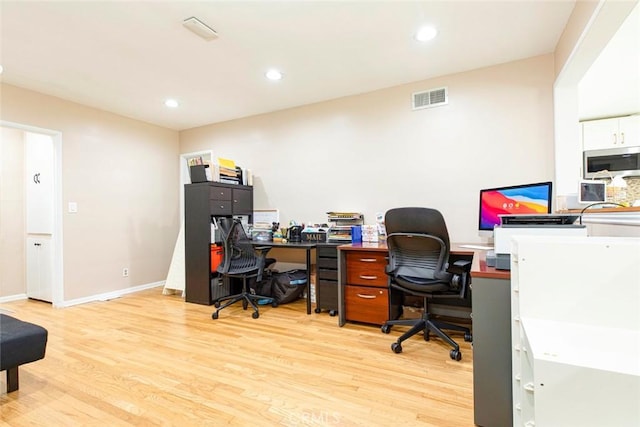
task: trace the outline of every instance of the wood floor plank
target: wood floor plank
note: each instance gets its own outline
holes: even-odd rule
[[[472,346],[456,336],[464,356],[460,363],[450,360],[448,346],[436,338],[426,343],[419,335],[403,343],[403,353],[394,355],[389,346],[406,328],[394,327],[390,334],[383,334],[377,326],[349,323],[341,328],[327,312],[307,315],[304,300],[277,307],[262,306],[259,319],[254,319],[237,304],[221,311],[219,319],[211,320],[212,307],[186,303],[177,295],[163,295],[160,287],[113,299],[56,310],[46,303],[29,300],[4,303],[0,307],[14,317],[41,325],[50,332],[45,359],[20,367],[20,390],[7,394],[4,374],[0,383],[0,426],[20,427],[37,425],[60,426],[80,425],[139,426],[235,426],[258,425],[305,426],[373,426],[396,425],[455,427],[473,426],[472,371]]]

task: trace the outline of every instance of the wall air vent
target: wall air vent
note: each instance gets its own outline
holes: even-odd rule
[[[412,100],[413,110],[417,110],[421,109],[434,107],[448,104],[448,91],[447,87],[443,87],[421,92],[417,92],[412,94]]]

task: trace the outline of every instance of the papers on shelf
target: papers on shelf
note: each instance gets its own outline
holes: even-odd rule
[[[229,169],[235,171],[236,166],[234,161],[229,159],[219,158],[218,159],[218,163],[221,168]]]
[[[274,223],[280,223],[279,216],[279,209],[264,209],[262,210],[254,210],[253,215],[253,219],[254,223],[266,223],[270,226]]]

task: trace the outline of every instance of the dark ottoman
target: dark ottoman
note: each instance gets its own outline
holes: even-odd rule
[[[40,326],[19,320],[4,314],[0,314],[0,371],[7,370],[7,392],[12,392],[18,389],[19,384],[18,377],[18,366],[24,364],[39,360],[44,358],[48,334],[47,330]]]

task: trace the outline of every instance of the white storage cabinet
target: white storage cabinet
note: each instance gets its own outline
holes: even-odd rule
[[[606,119],[586,121],[582,123],[583,141],[583,150],[588,150],[617,148],[635,146],[640,146],[640,115],[631,115],[628,116]]]
[[[517,236],[512,239],[511,261],[512,365],[513,399],[513,426],[525,426],[636,427],[640,425],[640,282],[640,238],[604,237]]]

